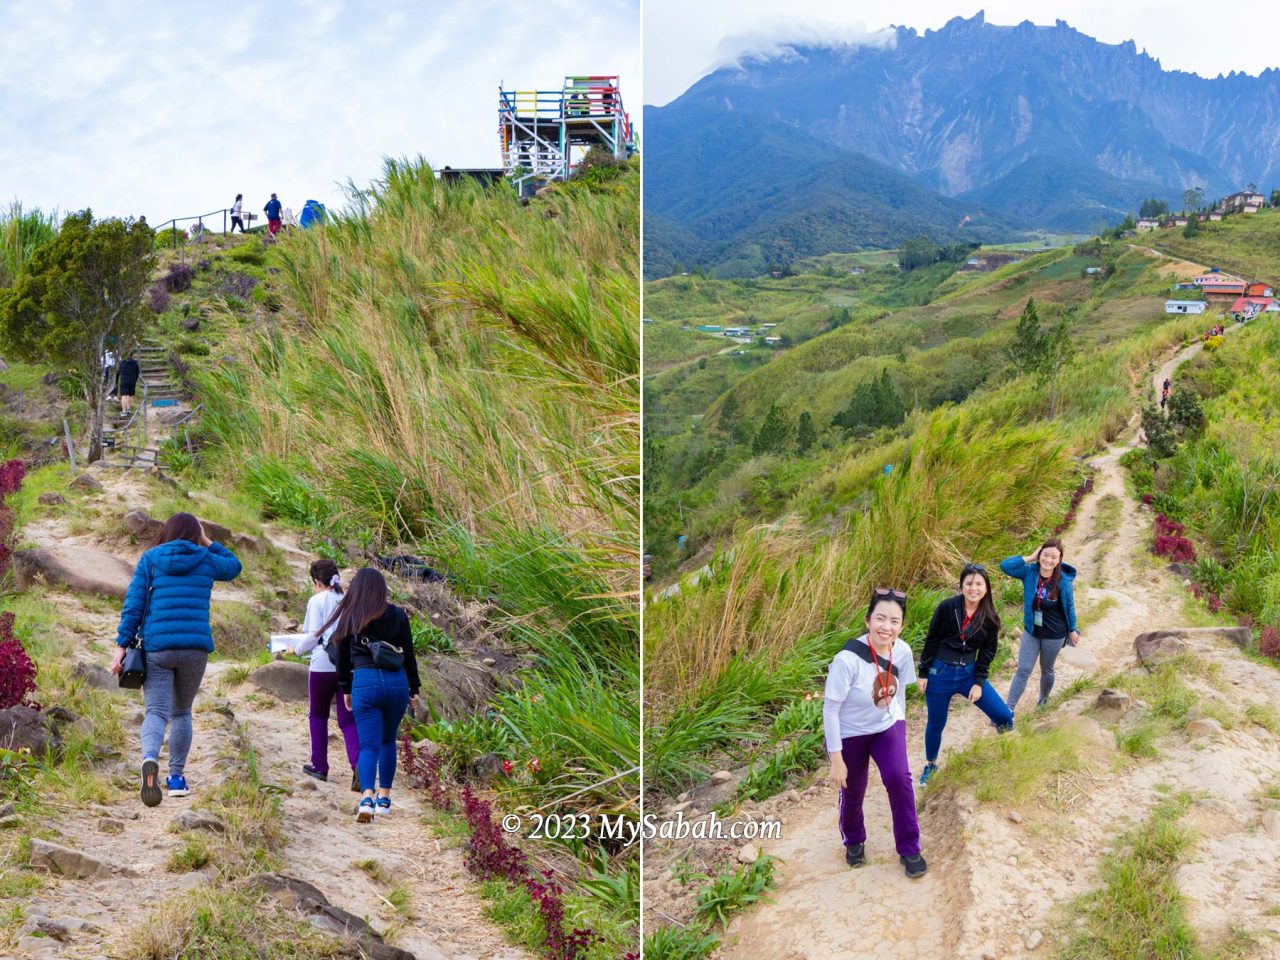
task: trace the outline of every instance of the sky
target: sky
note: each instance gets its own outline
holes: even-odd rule
[[[870,40],[891,25],[914,27],[918,32],[940,28],[956,15],[967,19],[983,9],[988,23],[1013,26],[1025,20],[1049,26],[1059,19],[1106,44],[1132,40],[1169,70],[1178,69],[1209,77],[1234,70],[1255,75],[1269,67],[1280,67],[1280,47],[1262,40],[1280,34],[1280,8],[1254,0],[1216,0],[1211,4],[1186,0],[992,0],[958,3],[953,0],[900,0],[887,4],[789,0],[781,17],[777,0],[644,0],[645,104],[664,105],[713,69],[748,51],[775,48],[778,44],[834,36],[846,40]]]
[[[260,211],[272,192],[297,213],[309,197],[340,206],[348,179],[363,187],[381,174],[384,157],[424,156],[436,166],[500,167],[496,106],[500,82],[510,89],[560,89],[567,74],[619,74],[623,103],[640,123],[639,0],[541,0],[533,4],[471,0],[219,0],[218,4],[188,0],[6,0],[0,34],[0,207],[15,199],[25,206],[65,212],[91,207],[96,217],[146,215],[150,223],[223,209],[243,192],[246,210]]]

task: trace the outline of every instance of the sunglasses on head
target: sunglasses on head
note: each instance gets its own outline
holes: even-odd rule
[[[966,563],[962,571],[962,575],[967,575],[973,573],[985,573],[986,569],[984,565],[975,563]]]
[[[891,596],[897,599],[905,602],[907,596],[904,592],[894,589],[881,587],[874,590],[875,597],[886,597]]]

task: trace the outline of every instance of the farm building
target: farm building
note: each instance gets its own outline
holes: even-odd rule
[[[1203,301],[1193,300],[1167,300],[1165,303],[1165,314],[1202,314],[1207,307],[1207,303]]]

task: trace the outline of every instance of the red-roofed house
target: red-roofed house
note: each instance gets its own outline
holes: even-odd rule
[[[1268,298],[1274,295],[1273,290],[1271,286],[1261,282],[1255,282],[1247,285],[1245,293],[1246,297],[1264,297]]]
[[[1232,305],[1229,312],[1239,320],[1248,320],[1264,312],[1276,312],[1279,308],[1271,298],[1261,297],[1240,297]]]
[[[1195,279],[1196,283],[1207,297],[1240,297],[1245,295],[1247,285],[1244,280],[1221,274],[1209,274]]]

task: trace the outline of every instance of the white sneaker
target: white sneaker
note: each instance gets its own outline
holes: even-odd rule
[[[375,809],[375,805],[372,798],[366,797],[361,799],[356,812],[356,819],[358,823],[369,823],[374,819]]]
[[[375,802],[375,808],[378,815],[385,815],[391,813],[392,809],[392,805],[389,797],[385,797],[379,796]]]

